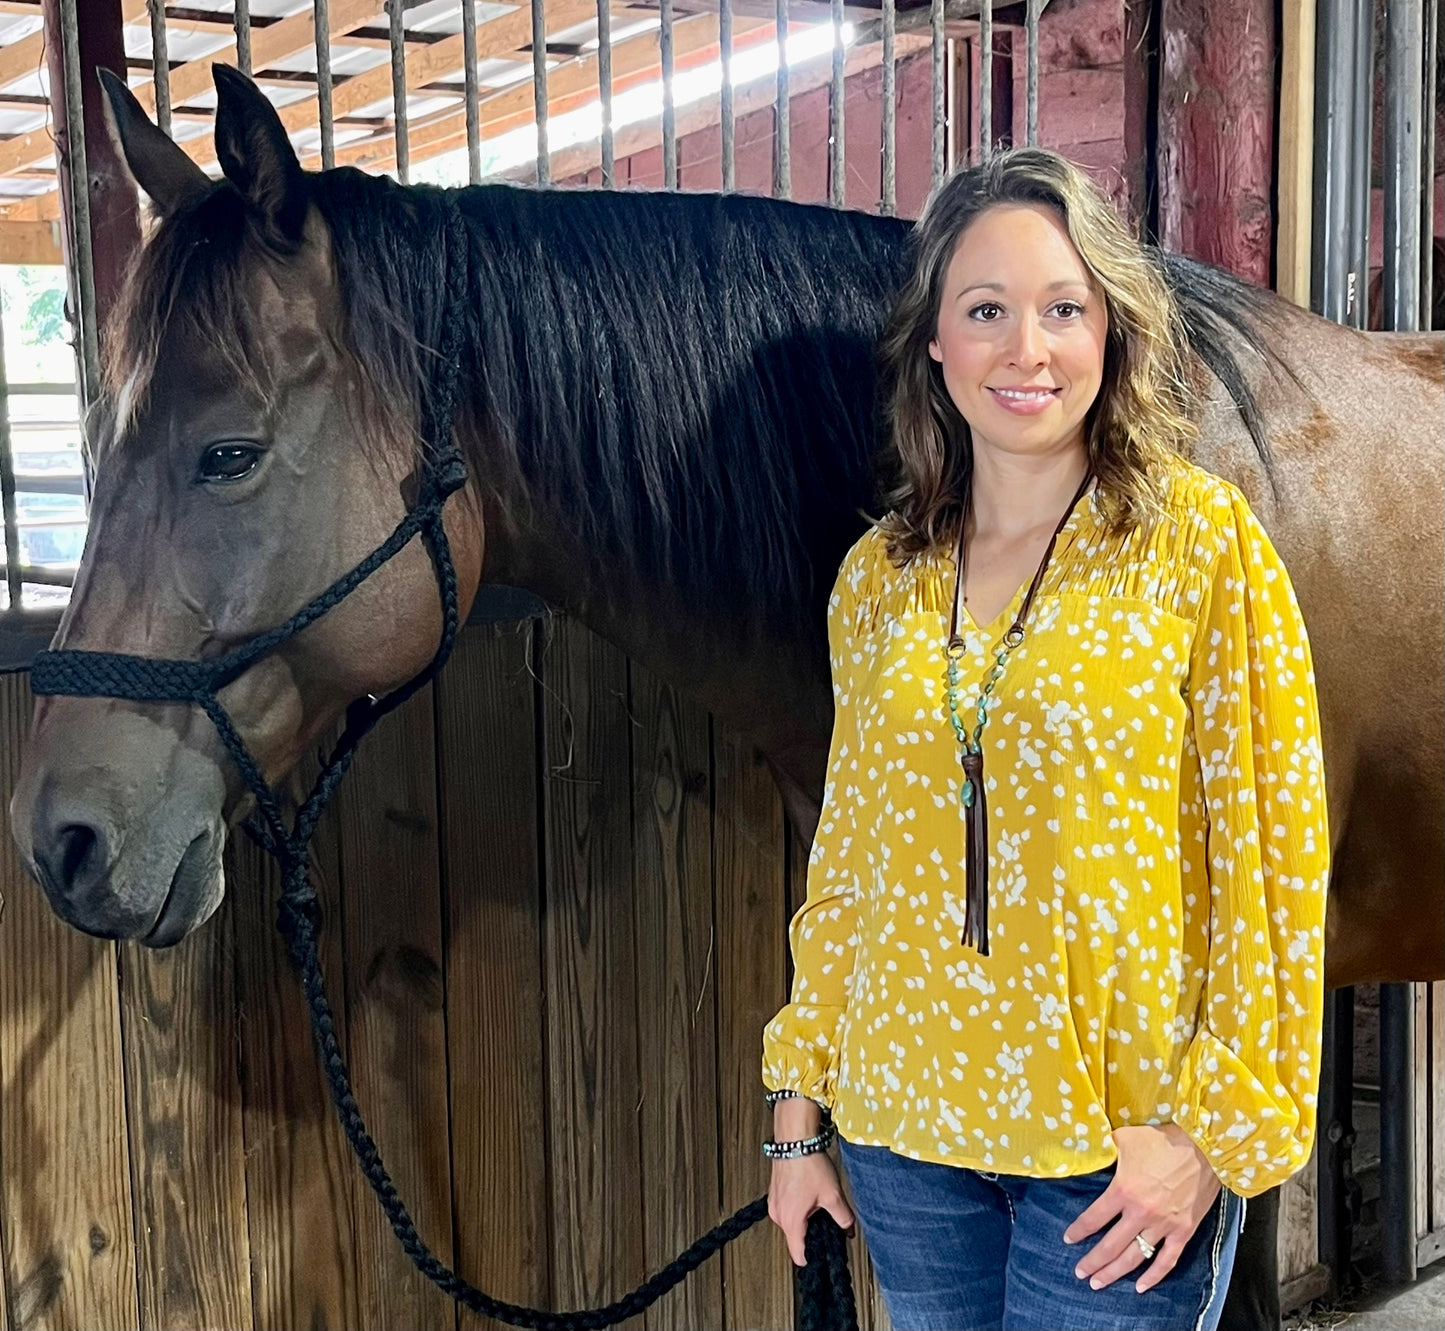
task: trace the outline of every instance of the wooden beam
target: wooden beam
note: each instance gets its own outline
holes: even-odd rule
[[[21,78],[38,73],[45,60],[45,41],[43,31],[37,31],[29,36],[0,49],[0,88],[5,87]],[[145,0],[121,0],[122,23],[128,23],[145,16],[146,12]]]
[[[476,27],[477,61],[513,53],[531,44],[531,18],[529,8],[520,8]],[[335,85],[332,98],[333,116],[338,120],[364,106],[392,96],[390,64],[378,66]],[[414,54],[408,53],[406,79],[409,92],[461,68],[464,61],[462,38],[460,33]],[[596,14],[595,0],[554,0],[548,7],[548,32],[561,31]],[[277,109],[287,132],[314,127],[317,115],[314,98],[310,97]],[[213,137],[208,133],[186,141],[181,146],[197,162],[207,167],[216,161]]]
[[[20,221],[0,220],[0,264],[58,265],[63,263],[59,221]]]
[[[1313,185],[1313,127],[1314,107],[1316,0],[1283,0],[1280,37],[1281,63],[1278,138],[1278,160],[1276,262],[1276,289],[1281,295],[1303,307],[1310,307]]]
[[[597,90],[597,57],[595,53],[574,59],[548,73],[548,117],[564,114],[593,99]],[[479,119],[482,138],[494,138],[534,120],[533,88],[529,80],[479,100]],[[652,30],[614,44],[612,68],[614,94],[661,75],[657,32]],[[714,56],[718,39],[718,20],[711,12],[677,20],[674,29],[674,56],[679,71],[702,60],[687,57]],[[410,138],[413,155],[431,157],[466,144],[465,111],[448,111],[429,121],[413,127]],[[337,162],[384,170],[394,163],[394,148],[389,136],[348,144],[337,152]],[[765,19],[741,17],[734,21],[735,50],[745,49],[741,39],[765,30],[770,34],[775,26]],[[319,155],[303,164],[315,167]]]
[[[1162,64],[1158,105],[1158,173],[1160,242],[1167,248],[1215,263],[1258,285],[1270,284],[1273,232],[1274,65],[1276,20],[1274,0],[1215,0],[1206,7],[1180,0],[1164,0],[1160,14]]]

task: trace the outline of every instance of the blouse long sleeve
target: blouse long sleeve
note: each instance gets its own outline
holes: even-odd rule
[[[838,1061],[836,1034],[846,1003],[857,947],[857,910],[862,890],[857,805],[863,795],[859,767],[861,749],[860,698],[854,687],[854,668],[860,659],[855,644],[859,603],[857,589],[863,572],[855,550],[840,571],[828,607],[828,631],[835,716],[819,822],[808,863],[806,901],[793,918],[789,932],[794,968],[791,999],[765,1027],[763,1039],[763,1080],[770,1090],[791,1090],[831,1108]]]
[[[1317,702],[1308,641],[1291,585],[1275,550],[1243,498],[1234,491],[1220,526],[1222,542],[1193,644],[1188,692],[1205,802],[1207,874],[1210,892],[1207,972],[1195,1031],[1182,1063],[1173,1116],[1203,1151],[1224,1185],[1249,1197],[1281,1182],[1307,1162],[1315,1129],[1323,999],[1325,898],[1329,863],[1329,837]]]

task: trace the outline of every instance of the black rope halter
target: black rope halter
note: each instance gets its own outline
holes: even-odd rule
[[[342,1128],[404,1251],[419,1270],[446,1294],[475,1313],[516,1326],[548,1331],[588,1331],[608,1327],[642,1312],[709,1257],[767,1215],[767,1197],[750,1202],[697,1241],[632,1293],[602,1308],[560,1313],[509,1304],[487,1295],[448,1268],[423,1242],[361,1117],[341,1050],[318,956],[319,908],[308,870],[308,846],[323,811],[347,771],[360,741],[382,717],[396,709],[436,675],[450,655],[459,627],[458,587],[442,514],[447,498],[466,483],[466,464],[452,436],[460,366],[461,312],[468,290],[469,241],[454,195],[444,196],[447,290],[437,367],[423,411],[421,482],[416,502],[389,537],[368,556],[282,624],[210,661],[177,661],[92,651],[44,651],[35,658],[31,678],[32,693],[191,704],[205,709],[256,801],[256,813],[245,828],[281,866],[283,884],[276,921],[297,969],[308,1004],[313,1032]],[[420,534],[437,579],[443,619],[441,641],[430,663],[413,679],[383,699],[365,698],[350,706],[341,736],[288,830],[277,798],[217,695],[258,661],[327,613]],[[799,1272],[800,1322],[805,1331],[856,1331],[856,1316],[843,1233],[826,1211],[811,1218],[807,1235],[808,1266]]]

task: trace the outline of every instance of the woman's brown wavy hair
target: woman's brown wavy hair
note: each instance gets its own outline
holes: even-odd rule
[[[1148,520],[1158,511],[1168,461],[1187,451],[1196,436],[1195,395],[1187,369],[1183,331],[1174,299],[1153,254],[1133,237],[1107,196],[1078,168],[1053,151],[1019,147],[957,172],[937,189],[912,233],[913,267],[885,330],[881,348],[889,414],[889,435],[883,459],[887,513],[881,524],[892,560],[901,564],[924,552],[945,550],[956,543],[972,469],[970,429],[947,392],[940,367],[927,350],[936,333],[945,274],[963,231],[986,210],[1001,205],[1041,205],[1057,211],[1104,301],[1108,319],[1102,385],[1085,423],[1086,439],[1105,522],[1116,533]]]

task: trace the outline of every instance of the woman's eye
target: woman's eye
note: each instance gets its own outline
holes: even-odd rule
[[[261,457],[261,450],[255,446],[244,444],[222,444],[208,449],[201,460],[197,477],[203,481],[234,481],[243,478],[255,468]]]
[[[1054,310],[1057,315],[1070,320],[1075,319],[1082,315],[1083,307],[1079,303],[1071,301],[1061,301],[1055,305]]]
[[[1003,311],[1001,306],[993,302],[983,302],[973,307],[969,312],[970,318],[982,321],[993,321],[1002,315]]]

